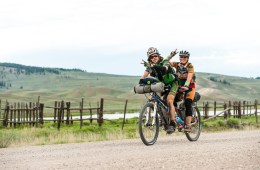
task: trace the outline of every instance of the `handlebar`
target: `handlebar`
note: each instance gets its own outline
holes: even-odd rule
[[[179,91],[182,92],[188,91],[190,89],[188,87],[182,86],[183,87],[179,88]]]

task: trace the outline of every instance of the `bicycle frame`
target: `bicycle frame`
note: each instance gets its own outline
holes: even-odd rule
[[[154,125],[155,121],[156,112],[158,113],[166,124],[167,126],[169,123],[169,119],[168,121],[162,112],[161,108],[163,108],[169,115],[169,108],[166,102],[162,99],[161,98],[156,92],[153,92],[152,94],[152,98],[148,100],[154,102],[154,108],[155,106],[154,111],[152,116],[153,118],[152,125]],[[185,117],[181,116],[180,109],[179,107],[175,107],[175,114],[176,114],[184,121]],[[183,98],[179,101],[183,103],[183,101],[184,97],[181,97]],[[150,115],[146,115],[148,119],[149,116]],[[186,93],[182,94],[185,95],[185,94]]]
[[[154,107],[153,120],[153,124],[154,126],[156,115],[156,113],[158,113],[167,125],[168,123],[169,125],[169,121],[167,120],[162,112],[161,108],[162,108],[167,111],[168,114],[169,112],[169,108],[166,102],[163,100],[161,98],[156,92],[153,92],[152,97],[150,100],[151,101],[155,102],[154,103],[154,105],[155,109]],[[148,116],[147,114],[146,116]]]

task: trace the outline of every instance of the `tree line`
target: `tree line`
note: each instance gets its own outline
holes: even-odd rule
[[[57,74],[61,74],[61,71],[73,71],[84,72],[83,70],[79,69],[72,69],[56,68],[39,67],[33,66],[27,66],[19,64],[11,63],[0,63],[0,66],[4,67],[15,68],[18,75],[19,74],[23,74],[21,73],[30,74],[43,74],[47,72],[50,73]]]
[[[222,80],[218,80],[218,79],[214,77],[210,77],[209,79],[214,82],[219,82],[226,85],[231,85],[231,83],[225,80],[226,79]]]

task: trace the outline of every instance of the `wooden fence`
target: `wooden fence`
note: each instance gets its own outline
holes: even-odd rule
[[[55,101],[53,107],[47,106],[39,102],[32,103],[34,102],[24,103],[15,103],[11,104],[6,101],[5,108],[1,109],[1,99],[0,102],[0,122],[2,121],[4,127],[16,127],[20,125],[34,126],[38,126],[39,124],[43,124],[48,121],[52,121],[57,124],[57,128],[60,130],[61,124],[71,124],[75,121],[79,121],[81,129],[83,125],[83,121],[88,120],[92,124],[95,119],[100,127],[104,121],[103,117],[104,109],[104,100],[105,99],[101,98],[96,107],[84,107],[84,99],[80,100],[79,107],[71,107],[71,102],[59,101],[61,102]],[[225,119],[226,119],[232,116],[235,118],[240,118],[245,115],[252,116],[254,115],[256,118],[256,123],[258,123],[258,115],[257,117],[258,109],[258,102],[256,99],[254,102],[242,101],[230,101],[222,103],[216,101],[212,103],[207,102],[203,102],[203,106],[198,107],[205,119],[207,119],[221,115],[216,112],[222,111]],[[44,116],[44,109],[48,109],[53,109],[53,116],[48,118]],[[124,117],[127,110],[127,99],[126,101],[124,111]],[[75,115],[79,115],[79,118],[75,118]],[[124,125],[125,116],[123,122]],[[92,116],[97,115],[94,117]]]
[[[59,102],[55,101],[54,106],[55,107],[45,107],[54,109],[53,119],[45,120],[48,121],[53,121],[58,123],[57,128],[60,129],[60,125],[63,123],[69,124],[73,124],[73,121],[79,121],[80,123],[80,128],[82,128],[83,124],[83,120],[89,120],[91,125],[93,121],[93,120],[97,120],[98,125],[101,126],[103,123],[104,122],[103,117],[104,100],[105,99],[101,98],[100,103],[97,104],[97,107],[91,108],[93,107],[85,108],[84,107],[84,100],[83,98],[79,104],[79,107],[75,108],[77,107],[72,108],[71,106],[71,102],[65,102],[63,101]],[[72,111],[73,112],[79,113],[79,119],[73,119]],[[97,118],[93,118],[94,112],[96,111]],[[85,116],[89,116],[89,118],[83,118],[85,112]]]
[[[205,119],[209,119],[210,116],[217,116],[217,110],[225,110],[223,113],[225,119],[229,118],[232,116],[235,118],[240,118],[245,115],[252,116],[254,115],[256,118],[256,123],[258,123],[258,115],[257,117],[258,109],[258,101],[256,100],[252,103],[253,102],[243,101],[230,101],[222,103],[218,103],[215,101],[214,103],[204,102],[203,101],[203,106],[198,108],[202,111],[202,112]],[[213,115],[211,115],[209,114],[210,110],[213,111]]]
[[[92,125],[93,120],[97,120],[98,125],[101,126],[103,123],[103,112],[104,100],[102,97],[99,104],[98,102],[98,107],[93,108],[89,107],[90,108],[84,108],[84,100],[82,99],[80,103],[78,108],[71,108],[71,103],[62,101],[54,103],[54,107],[50,107],[48,106],[44,107],[44,104],[38,103],[15,103],[11,104],[7,101],[4,109],[0,109],[0,120],[2,120],[4,128],[9,126],[11,127],[15,127],[18,125],[23,125],[36,126],[36,127],[40,124],[44,124],[45,121],[52,121],[57,124],[57,127],[59,130],[62,123],[71,124],[75,121],[80,121],[80,129],[83,125],[83,120],[89,120]],[[53,109],[53,116],[49,118],[44,118],[44,108],[49,108]],[[72,113],[79,114],[80,119],[74,119]],[[97,118],[92,117],[96,111]],[[88,112],[89,118],[84,118],[84,112],[86,117]],[[1,111],[3,111],[3,115],[1,117]],[[1,105],[1,99],[0,101],[0,107]]]
[[[36,128],[39,124],[43,124],[43,111],[44,105],[40,103],[31,103],[33,102],[27,103],[15,103],[12,105],[10,105],[7,101],[3,114],[3,126],[6,127],[7,127],[9,123],[10,127],[15,127],[26,124],[32,126],[36,126]]]

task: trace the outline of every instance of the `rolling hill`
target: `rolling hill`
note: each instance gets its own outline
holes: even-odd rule
[[[37,101],[39,95],[41,102],[48,106],[53,106],[54,101],[62,101],[60,100],[70,101],[77,106],[82,97],[90,105],[95,106],[101,97],[105,99],[106,107],[111,109],[117,107],[122,109],[125,101],[128,98],[129,102],[128,108],[138,110],[145,101],[145,97],[142,95],[134,94],[133,88],[139,80],[139,76],[128,76],[99,73],[91,73],[77,69],[49,68],[34,67],[8,63],[0,63],[0,97],[3,106],[3,101],[7,100],[11,102],[22,102]],[[207,73],[196,73],[197,79],[197,90],[202,96],[201,101],[217,101],[240,100],[253,101],[256,99],[260,100],[260,80],[256,79]]]

